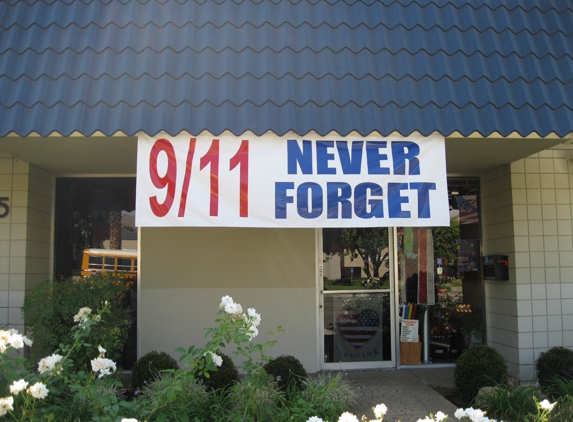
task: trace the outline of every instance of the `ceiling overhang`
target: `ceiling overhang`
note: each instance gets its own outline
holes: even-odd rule
[[[81,135],[66,137],[56,135],[48,137],[33,136],[23,137],[12,136],[0,139],[0,150],[36,166],[56,176],[101,175],[136,175],[137,138],[119,134],[113,137],[97,136],[85,137]],[[469,137],[458,136],[446,137],[446,158],[448,175],[477,175],[500,166],[510,163],[544,150],[560,145],[564,148],[573,148],[573,145],[565,144],[572,141],[573,137],[561,138],[557,136],[542,138],[532,136],[528,137],[513,136],[509,137],[481,137],[476,134]]]

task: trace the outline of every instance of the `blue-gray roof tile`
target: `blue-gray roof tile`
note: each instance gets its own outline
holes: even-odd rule
[[[322,134],[335,131],[343,135],[353,131],[366,135],[371,132],[429,133],[511,133],[548,135],[551,131],[563,136],[573,132],[573,6],[569,0],[326,0],[198,0],[5,0],[0,3],[0,137],[12,132],[22,135],[79,132],[89,135],[97,131],[110,135],[118,131],[131,135],[143,130],[151,135],[163,130],[173,134],[184,130],[196,133],[206,130],[216,134],[228,129],[237,134],[247,130],[260,134],[270,131],[277,133],[317,131]]]

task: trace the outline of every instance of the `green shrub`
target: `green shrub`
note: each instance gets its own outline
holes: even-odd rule
[[[142,387],[140,396],[142,406],[144,410],[143,415],[147,412],[151,412],[153,408],[153,401],[158,399],[168,405],[159,410],[154,421],[162,420],[167,421],[200,421],[215,420],[211,417],[213,400],[210,394],[206,390],[206,386],[196,381],[182,380],[177,381],[173,373],[165,373],[150,381]],[[165,397],[165,391],[172,391],[169,398]],[[175,389],[176,385],[181,388]]]
[[[496,350],[490,346],[482,345],[478,345],[465,350],[458,359],[454,371],[454,382],[461,399],[470,402],[477,394],[480,388],[487,386],[496,386],[506,380],[507,376],[507,365],[503,356]]]
[[[536,361],[536,367],[539,384],[544,388],[547,387],[555,376],[559,376],[567,380],[573,380],[573,351],[564,347],[554,347],[546,351],[541,353]]]
[[[199,379],[211,390],[222,390],[227,391],[231,387],[239,382],[239,373],[232,359],[228,356],[220,352],[216,353],[222,358],[222,362],[221,366],[217,368],[217,371],[209,372],[209,378],[200,375]]]
[[[315,378],[310,376],[305,379],[303,389],[300,393],[290,397],[286,407],[290,410],[291,420],[302,421],[307,420],[310,416],[319,415],[324,420],[330,420],[334,421],[338,420],[339,415],[357,403],[358,394],[351,384],[342,373],[337,373],[333,375],[329,373],[318,373]]]
[[[540,392],[538,386],[519,386],[515,387],[509,386],[506,382],[494,387],[491,391],[477,397],[474,399],[473,407],[485,410],[490,418],[494,417],[498,420],[509,421],[529,421],[528,416],[537,414],[537,409],[534,397],[539,400]]]
[[[106,301],[111,304],[111,312],[105,315],[100,323],[93,327],[90,334],[90,342],[94,347],[78,347],[70,357],[74,363],[74,369],[91,371],[90,361],[99,355],[97,346],[101,345],[107,351],[106,357],[115,361],[121,356],[128,334],[129,327],[133,323],[134,313],[129,306],[130,296],[130,287],[133,283],[127,283],[119,274],[105,273],[98,273],[87,278],[58,281],[45,281],[26,293],[22,312],[27,324],[27,331],[35,339],[31,351],[31,358],[36,359],[52,354],[62,343],[73,344],[72,327],[78,323],[73,321],[80,308],[88,307],[95,311],[102,308],[102,303]]]
[[[573,395],[567,395],[559,397],[556,407],[551,413],[549,421],[553,422],[569,422],[573,421]]]
[[[135,390],[140,390],[147,384],[152,382],[157,378],[161,371],[172,369],[175,370],[180,368],[176,360],[168,354],[164,352],[151,351],[143,356],[133,365],[132,372],[132,388]]]
[[[276,380],[279,388],[283,391],[287,391],[287,387],[295,388],[300,391],[303,387],[303,381],[307,378],[308,374],[303,365],[298,359],[290,355],[282,355],[266,363],[263,367],[264,370]]]
[[[557,399],[565,396],[569,396],[573,397],[573,379],[567,379],[561,376],[556,376],[551,379],[546,387],[543,387],[544,392],[550,397],[554,399]]]

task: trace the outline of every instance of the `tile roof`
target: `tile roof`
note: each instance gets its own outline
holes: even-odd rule
[[[365,136],[372,131],[428,134],[437,131],[446,136],[456,131],[466,135],[477,132],[487,136],[493,132],[566,136],[573,131],[573,3],[566,0],[210,0],[3,0],[0,4],[0,137],[13,132],[23,136],[36,132],[43,136],[56,132],[66,136],[76,131],[89,135],[98,132],[110,135],[119,131],[132,136],[141,130],[149,134],[210,131],[216,135],[227,129],[236,134],[249,130],[261,135],[269,130],[280,135],[288,131],[349,134],[353,130]]]

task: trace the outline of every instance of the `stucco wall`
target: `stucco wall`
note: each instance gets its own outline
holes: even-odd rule
[[[270,350],[271,355],[291,354],[300,359],[308,370],[314,373],[318,368],[318,318],[316,281],[317,265],[315,246],[315,231],[311,229],[245,229],[223,228],[145,228],[140,230],[140,258],[138,318],[139,342],[139,357],[151,350],[162,350],[178,358],[174,351],[177,347],[203,346],[205,342],[205,327],[213,327],[221,297],[228,294],[245,309],[253,307],[262,315],[262,321],[256,341],[261,343],[270,338],[265,334],[280,325],[285,331],[278,335],[278,345]]]
[[[0,197],[9,197],[10,213],[0,220],[0,326],[10,326],[22,331],[24,327],[20,309],[23,303],[26,290],[30,290],[38,283],[50,278],[51,220],[53,197],[53,179],[49,173],[0,151]]]
[[[554,346],[562,346],[573,348],[573,269],[572,210],[573,165],[566,151],[548,150],[482,175],[482,212],[484,224],[484,254],[508,254],[510,263],[510,280],[506,282],[487,281],[486,286],[488,343],[498,349],[506,357],[511,375],[523,381],[535,380],[535,360],[540,353]]]

